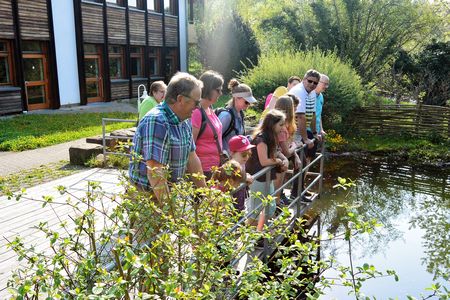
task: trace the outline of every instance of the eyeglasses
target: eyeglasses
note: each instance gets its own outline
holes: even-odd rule
[[[247,106],[251,104],[251,103],[245,100],[245,105]]]
[[[309,79],[306,79],[308,83],[316,85],[318,84],[318,81],[314,81]]]
[[[189,96],[183,95],[181,95],[189,99],[194,101],[195,103],[195,107],[199,107],[200,105],[200,99],[197,99],[197,100]]]
[[[252,152],[250,151],[244,151],[246,152],[241,152],[241,156],[244,158],[249,158],[252,154]]]

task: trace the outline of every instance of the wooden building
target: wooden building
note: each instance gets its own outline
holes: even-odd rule
[[[47,108],[56,109],[63,105],[85,105],[92,102],[104,102],[137,97],[137,86],[143,84],[148,87],[153,80],[167,80],[178,70],[186,71],[187,23],[186,0],[0,0],[0,115]]]

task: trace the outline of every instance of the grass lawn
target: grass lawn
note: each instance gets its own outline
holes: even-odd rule
[[[23,188],[27,188],[63,177],[68,176],[87,169],[86,167],[70,165],[68,161],[60,161],[60,162],[47,165],[43,165],[37,168],[21,171],[10,175],[0,176],[0,197],[11,192],[16,192]]]
[[[115,113],[93,113],[71,114],[31,115],[22,115],[10,118],[0,120],[0,151],[20,151],[44,147],[61,143],[86,137],[97,135],[102,133],[102,118],[112,118],[137,120],[137,115],[133,113],[113,112]],[[106,127],[108,132],[117,129],[133,127],[131,123],[112,123]]]

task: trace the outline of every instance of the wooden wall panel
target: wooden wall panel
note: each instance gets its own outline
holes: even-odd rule
[[[148,92],[147,80],[145,79],[143,80],[133,80],[132,83],[132,97],[133,99],[137,99],[138,94],[137,93],[138,86],[141,84],[144,84]],[[141,88],[140,92],[142,93],[143,89]]]
[[[146,45],[146,40],[145,42],[146,37],[145,32],[145,13],[142,11],[138,11],[130,10],[129,13],[129,20],[130,40],[130,44],[133,45]]]
[[[148,14],[148,27],[149,37],[148,35],[149,42],[149,46],[160,47],[164,46],[163,45],[162,24],[162,16],[158,15]]]
[[[22,112],[22,107],[21,92],[20,88],[3,88],[1,89],[0,90],[0,115],[5,114],[13,113]]]
[[[93,43],[104,43],[103,13],[103,9],[101,5],[92,4],[83,2],[81,5],[82,13],[82,24],[83,36],[84,42]]]
[[[114,80],[112,81],[111,82],[111,100],[126,99],[130,98],[129,97],[129,81],[127,80]]]
[[[14,37],[14,31],[13,16],[12,12],[11,1],[9,0],[0,0],[0,38],[9,39],[13,39]]]
[[[121,8],[111,7],[107,7],[107,13],[108,35],[108,40],[110,44],[116,44],[125,45],[127,41],[126,30],[126,18],[125,9]]]
[[[173,17],[170,17],[166,16],[165,19],[165,38],[166,46],[169,47],[178,47],[178,30],[177,23],[178,19]]]
[[[47,7],[46,0],[18,0],[18,6],[20,23],[21,37],[22,39],[35,40],[49,40],[49,32]]]

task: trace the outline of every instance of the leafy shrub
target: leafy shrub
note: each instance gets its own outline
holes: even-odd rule
[[[327,145],[331,151],[337,151],[344,150],[346,145],[348,145],[348,141],[344,139],[341,135],[334,130],[328,130],[327,133],[326,139]]]
[[[260,98],[266,95],[279,86],[287,84],[287,80],[290,76],[295,75],[302,77],[307,70],[313,68],[322,73],[327,74],[330,78],[330,87],[324,94],[325,101],[322,114],[325,129],[336,126],[343,123],[346,118],[354,108],[366,103],[365,91],[360,78],[352,67],[348,63],[341,61],[333,52],[323,52],[318,49],[314,51],[304,52],[293,52],[287,51],[282,53],[278,52],[262,55],[257,66],[247,68],[245,73],[240,78],[242,81],[251,86],[256,97]],[[260,109],[263,105],[263,101],[259,101]]]

